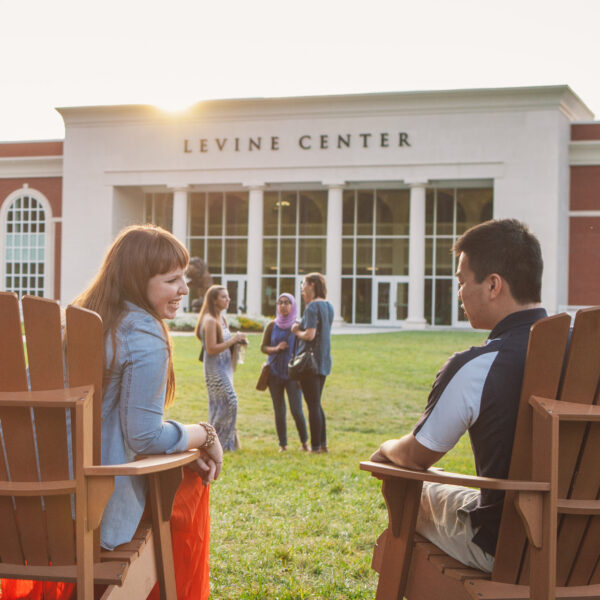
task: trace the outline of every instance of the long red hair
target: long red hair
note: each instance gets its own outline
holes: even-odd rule
[[[123,229],[109,248],[99,271],[85,291],[76,298],[72,303],[98,313],[102,317],[104,337],[111,335],[113,347],[113,362],[116,355],[116,330],[126,311],[125,301],[129,301],[148,312],[160,323],[165,335],[165,339],[169,340],[167,329],[161,317],[150,304],[147,295],[148,281],[156,275],[167,273],[178,268],[185,269],[189,261],[188,251],[171,233],[160,227],[152,225],[135,225]],[[171,346],[168,342],[169,361],[167,374],[165,407],[173,402],[175,394],[175,381],[173,369]]]

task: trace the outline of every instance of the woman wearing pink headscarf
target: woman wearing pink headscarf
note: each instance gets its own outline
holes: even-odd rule
[[[291,327],[295,323],[297,315],[297,307],[295,299],[291,294],[282,293],[277,300],[277,314],[276,319],[268,324],[264,332],[260,351],[268,355],[268,362],[270,369],[269,381],[268,385],[272,398],[275,417],[275,422],[279,443],[280,451],[287,451],[286,409],[284,392],[287,392],[290,409],[296,425],[303,451],[308,451],[308,439],[306,423],[302,407],[302,394],[298,382],[289,378],[287,372],[287,366],[290,359],[296,336],[291,331]]]

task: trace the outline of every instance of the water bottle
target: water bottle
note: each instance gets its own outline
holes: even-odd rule
[[[244,362],[246,352],[247,342],[243,341],[238,343],[238,354],[237,363],[239,364],[243,364]]]

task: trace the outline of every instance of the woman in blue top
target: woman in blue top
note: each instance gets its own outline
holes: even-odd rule
[[[184,274],[189,258],[186,248],[169,232],[159,227],[148,225],[129,227],[122,231],[109,249],[99,272],[86,290],[73,303],[92,310],[102,316],[105,341],[105,371],[102,410],[102,464],[116,464],[132,461],[137,454],[172,453],[192,448],[200,448],[202,458],[190,465],[196,472],[185,469],[185,476],[175,499],[174,514],[182,515],[177,527],[183,532],[173,536],[176,581],[179,598],[208,598],[208,555],[204,553],[203,564],[188,560],[176,560],[181,554],[180,545],[199,557],[208,543],[208,483],[218,477],[224,457],[215,429],[207,423],[185,424],[163,419],[165,410],[174,400],[175,384],[170,340],[163,319],[175,317],[182,299],[188,292]],[[116,477],[114,492],[103,514],[100,539],[102,546],[110,550],[131,540],[144,511],[146,495],[146,477]]]
[[[300,379],[300,384],[309,412],[309,422],[311,437],[311,452],[328,452],[325,415],[321,403],[321,396],[326,377],[331,371],[330,333],[334,315],[333,305],[325,299],[327,292],[325,279],[321,273],[311,273],[306,275],[302,284],[302,296],[307,305],[302,321],[292,326],[292,331],[300,341],[298,353],[312,345],[317,365],[317,373],[305,376]]]
[[[287,372],[287,366],[292,354],[295,338],[291,331],[291,327],[295,323],[297,315],[297,306],[294,296],[287,293],[282,293],[277,300],[277,314],[276,319],[268,324],[263,335],[261,351],[268,355],[268,362],[270,369],[268,385],[272,399],[275,417],[275,423],[281,452],[287,450],[286,404],[283,392],[287,392],[290,409],[296,425],[303,450],[308,451],[307,442],[308,438],[305,418],[302,407],[302,395],[298,382],[289,378]]]

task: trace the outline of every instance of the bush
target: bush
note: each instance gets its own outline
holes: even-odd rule
[[[229,328],[235,331],[240,330],[254,332],[262,332],[267,323],[272,319],[261,316],[254,316],[250,317],[246,315],[228,314],[226,316]],[[166,324],[170,331],[194,331],[197,320],[197,313],[190,314],[188,313],[165,321]]]

